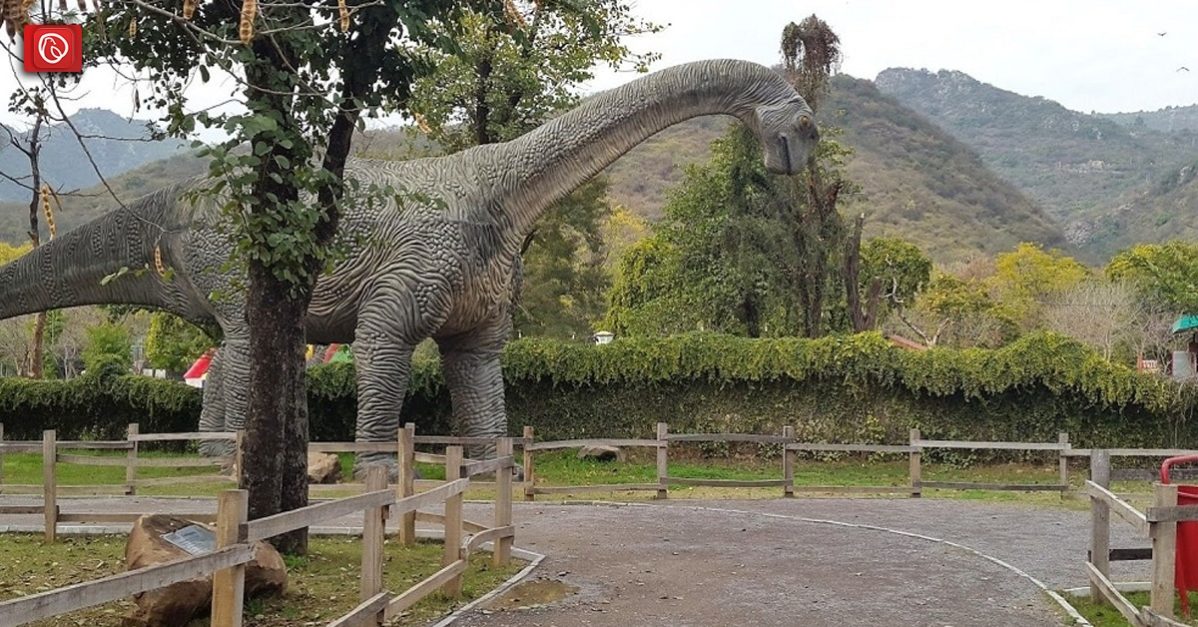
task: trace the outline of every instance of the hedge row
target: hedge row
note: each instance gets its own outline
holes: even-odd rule
[[[1078,445],[1191,445],[1195,435],[1187,420],[1195,404],[1194,389],[1111,363],[1073,341],[1050,334],[1030,335],[1002,349],[905,351],[875,334],[809,339],[749,339],[710,334],[690,334],[660,339],[624,338],[603,347],[526,338],[510,343],[503,358],[512,433],[529,423],[547,438],[590,436],[647,436],[659,419],[670,422],[674,430],[774,431],[790,423],[804,439],[901,442],[910,426],[918,426],[930,437],[974,439],[1055,440],[1057,430],[1068,430]],[[0,380],[0,418],[13,438],[33,438],[44,428],[57,428],[67,437],[119,437],[127,422],[141,422],[143,431],[182,431],[195,429],[200,407],[200,392],[177,383],[125,376],[103,379],[84,377],[69,381]],[[310,370],[309,391],[313,440],[352,440],[356,398],[352,364],[331,364]],[[415,363],[404,419],[416,421],[424,433],[449,430],[450,405],[435,361]]]

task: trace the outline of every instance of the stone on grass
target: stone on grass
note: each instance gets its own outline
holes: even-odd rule
[[[125,624],[138,626],[183,625],[194,618],[207,615],[211,606],[212,577],[207,576],[174,584],[170,586],[136,595],[134,599],[138,607],[137,611],[125,620]],[[191,553],[167,540],[163,536],[197,524],[182,517],[155,514],[141,516],[135,523],[126,543],[125,558],[127,571],[190,557]],[[246,565],[245,592],[247,598],[282,594],[286,588],[287,576],[286,567],[280,554],[269,543],[257,542],[254,546],[254,560]],[[211,528],[199,524],[210,532]]]
[[[580,449],[577,455],[577,459],[594,459],[600,461],[624,461],[624,453],[619,447],[604,445],[596,445],[594,446],[585,446]]]
[[[307,460],[307,474],[310,483],[321,484],[330,484],[337,483],[341,476],[341,469],[340,460],[337,455],[326,453],[309,453]]]

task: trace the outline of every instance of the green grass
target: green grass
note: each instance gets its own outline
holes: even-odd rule
[[[246,624],[255,627],[278,627],[313,623],[324,624],[346,613],[357,604],[361,547],[360,539],[341,537],[313,537],[310,541],[310,555],[298,558],[285,558],[289,572],[288,591],[281,597],[251,600],[246,606]],[[40,536],[24,534],[6,534],[0,537],[0,600],[5,600],[103,577],[123,570],[124,536],[67,536],[54,545],[44,545]],[[394,624],[423,624],[492,589],[516,572],[523,565],[515,561],[504,569],[492,569],[489,553],[475,553],[463,578],[463,597],[455,600],[436,593],[415,606]],[[439,570],[442,550],[440,543],[420,542],[407,549],[390,540],[385,547],[384,587],[393,592],[402,591]],[[104,627],[120,625],[122,617],[136,609],[131,600],[122,600],[35,623],[43,627],[75,626]],[[188,627],[207,625],[207,618],[193,621]]]
[[[1076,608],[1079,613],[1096,627],[1129,627],[1130,623],[1111,605],[1095,603],[1089,596],[1072,596],[1066,595],[1066,600]],[[1150,605],[1149,592],[1130,592],[1123,595],[1137,608]],[[1187,624],[1198,625],[1198,621],[1192,619],[1183,619],[1179,599],[1175,603],[1175,617]],[[1198,597],[1191,595],[1191,607],[1193,610],[1198,601]]]

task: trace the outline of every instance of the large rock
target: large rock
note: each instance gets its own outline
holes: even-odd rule
[[[309,453],[307,460],[307,471],[309,482],[317,484],[330,484],[337,483],[341,476],[341,469],[340,460],[337,455],[326,453]]]
[[[594,459],[600,461],[624,461],[624,453],[619,447],[604,445],[597,445],[595,446],[585,446],[580,449],[577,455],[577,459]]]
[[[162,626],[184,625],[194,617],[206,615],[211,607],[212,578],[209,576],[182,582],[134,596],[139,610],[125,621],[128,625]],[[197,523],[182,518],[165,515],[143,515],[136,521],[127,541],[125,553],[126,569],[131,570],[192,556],[189,552],[161,537]],[[246,565],[245,591],[246,597],[282,594],[286,588],[287,576],[286,567],[280,554],[268,543],[259,542],[254,545],[254,560]]]

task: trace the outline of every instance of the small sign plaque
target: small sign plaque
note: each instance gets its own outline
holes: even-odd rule
[[[209,553],[215,550],[215,535],[211,530],[199,525],[190,525],[173,532],[162,535],[163,539],[192,555],[201,555]]]

